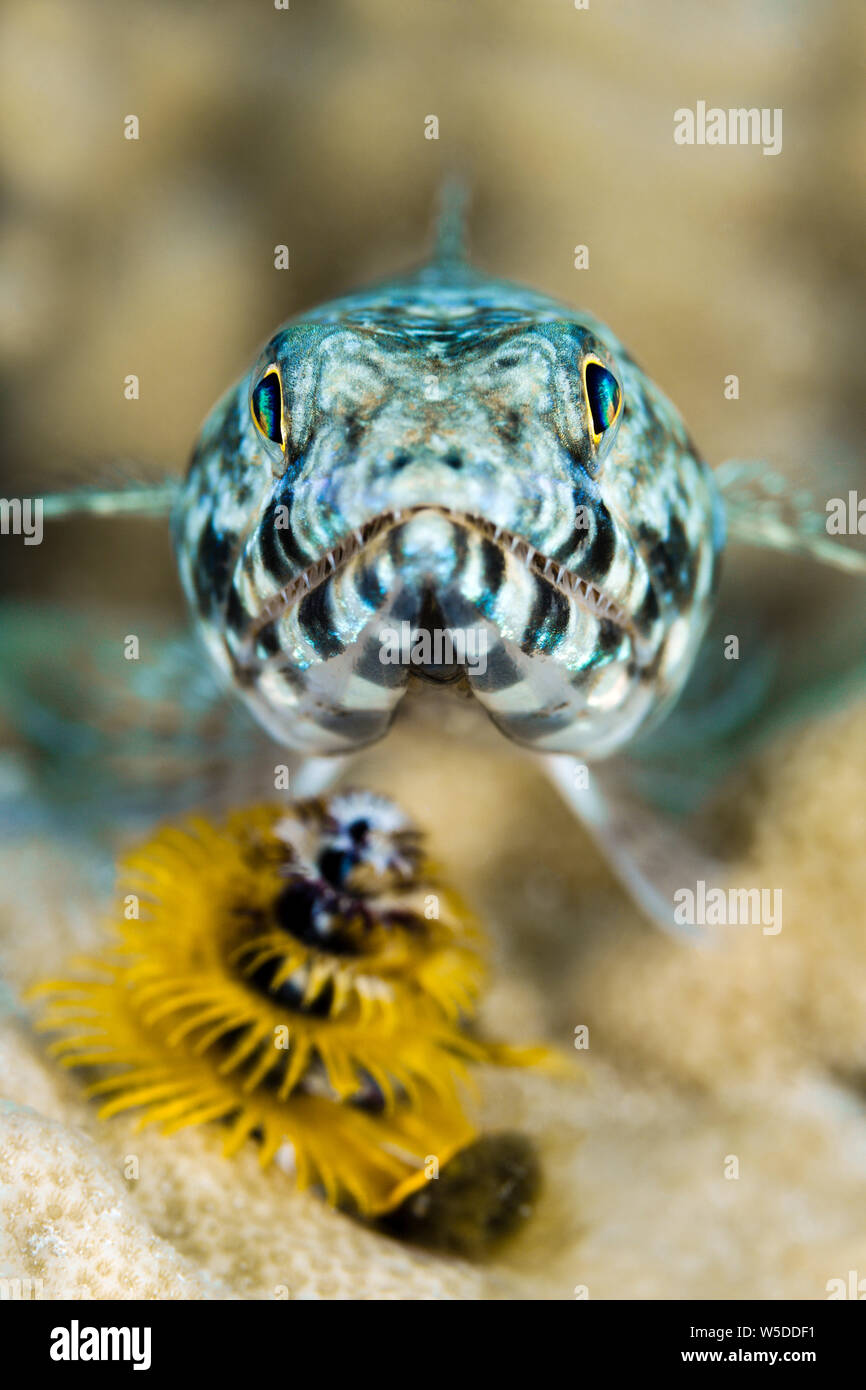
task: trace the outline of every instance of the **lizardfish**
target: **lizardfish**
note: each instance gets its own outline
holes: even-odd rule
[[[636,818],[604,798],[602,781],[577,784],[572,763],[595,767],[662,720],[691,673],[714,603],[720,564],[729,537],[804,553],[849,571],[866,571],[864,556],[836,542],[768,471],[730,464],[713,473],[702,458],[677,410],[604,324],[530,289],[486,276],[466,263],[453,206],[444,213],[433,260],[417,272],[338,299],[284,323],[205,420],[183,482],[111,495],[98,489],[46,499],[46,516],[138,510],[170,516],[180,574],[195,624],[224,679],[277,741],[311,759],[351,753],[386,734],[405,695],[420,680],[462,684],[508,738],[546,755],[554,776],[647,910],[667,922],[672,911],[663,867],[665,835],[635,830]],[[384,630],[454,638],[438,660],[384,660]],[[460,662],[460,634],[484,652],[484,661]],[[686,870],[674,840],[675,879]]]

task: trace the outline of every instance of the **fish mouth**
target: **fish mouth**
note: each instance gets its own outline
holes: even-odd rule
[[[573,570],[568,569],[534,547],[521,536],[474,513],[450,508],[446,505],[427,503],[383,511],[343,536],[329,551],[311,564],[262,605],[252,626],[251,639],[358,556],[384,532],[420,513],[435,514],[480,533],[507,552],[598,621],[608,621],[629,633],[638,661],[648,650],[646,641],[637,630],[629,613],[599,586]]]

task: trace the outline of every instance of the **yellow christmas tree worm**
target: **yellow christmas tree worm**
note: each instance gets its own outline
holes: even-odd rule
[[[102,956],[73,962],[82,979],[47,980],[35,993],[48,1001],[39,1027],[60,1034],[51,1047],[65,1066],[94,1069],[87,1093],[99,1097],[104,1118],[137,1108],[140,1126],[155,1122],[166,1133],[208,1121],[223,1121],[227,1155],[251,1138],[258,1142],[261,1164],[293,1162],[300,1187],[316,1186],[329,1201],[369,1218],[391,1212],[478,1137],[466,1108],[470,1064],[535,1065],[545,1060],[544,1049],[514,1049],[480,1040],[472,1027],[483,979],[482,934],[463,904],[440,882],[415,829],[392,801],[368,793],[354,792],[285,806],[256,806],[235,812],[219,825],[200,819],[162,829],[122,861],[113,947]]]

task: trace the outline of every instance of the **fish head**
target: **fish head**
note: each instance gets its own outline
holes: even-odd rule
[[[174,518],[181,577],[215,661],[277,739],[310,754],[346,752],[383,736],[413,679],[464,682],[506,736],[541,751],[607,756],[670,706],[688,674],[710,610],[722,537],[721,510],[709,472],[695,451],[677,412],[603,325],[540,296],[461,268],[434,269],[325,306],[279,329],[248,373],[205,421]]]

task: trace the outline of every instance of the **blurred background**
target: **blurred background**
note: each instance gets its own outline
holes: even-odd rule
[[[183,469],[202,417],[280,320],[368,279],[413,266],[429,247],[435,193],[444,173],[461,172],[471,185],[470,243],[477,265],[588,308],[607,322],[678,405],[709,461],[757,456],[821,489],[858,480],[854,451],[862,407],[856,274],[861,265],[866,96],[861,65],[866,12],[851,0],[816,6],[801,0],[726,0],[700,7],[683,0],[621,0],[576,11],[570,0],[423,0],[293,0],[287,12],[265,0],[159,3],[154,0],[7,0],[0,29],[3,184],[0,376],[4,425],[3,493],[27,496],[127,458],[155,476]],[[0,546],[5,592],[182,611],[165,528],[145,523],[80,523],[49,529],[42,547]],[[784,152],[769,158],[756,147],[680,147],[673,142],[673,111],[697,102],[784,109]],[[809,587],[792,574],[787,602],[809,603]],[[130,372],[140,377],[140,400],[124,400],[123,381]],[[274,270],[273,247],[290,246],[291,270]],[[738,402],[722,395],[729,372],[741,379]],[[576,244],[589,246],[590,269],[573,268]],[[124,139],[124,117],[139,117],[140,140]],[[439,118],[439,141],[424,139],[425,116]]]

